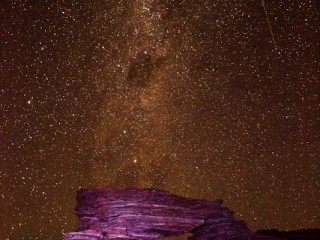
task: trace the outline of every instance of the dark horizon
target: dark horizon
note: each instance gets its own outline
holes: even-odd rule
[[[0,185],[0,239],[61,239],[62,233],[73,230],[77,223],[74,211],[76,190],[80,187],[101,186],[121,187],[127,186],[160,188],[181,196],[211,200],[223,198],[227,207],[234,210],[237,218],[244,219],[253,230],[274,228],[284,230],[316,228],[320,226],[320,118],[319,3],[315,0],[289,1],[254,0],[250,1],[194,0],[103,0],[73,1],[56,0],[39,1],[5,0],[0,2],[1,16],[1,33]]]

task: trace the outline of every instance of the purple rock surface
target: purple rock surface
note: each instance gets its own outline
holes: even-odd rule
[[[246,239],[269,240],[277,238],[267,236],[256,233],[252,233],[244,221],[238,220],[233,217],[233,212],[227,208],[222,207],[223,200],[217,200],[212,202],[198,199],[190,199],[177,196],[165,191],[156,189],[118,188],[88,188],[79,190],[77,196],[77,205],[76,210],[80,223],[76,232],[66,233],[64,236],[66,240],[104,240],[108,239],[117,240],[123,239],[140,240],[145,240],[160,239],[166,237],[171,237],[190,233],[194,234],[188,239],[192,240],[221,239]]]

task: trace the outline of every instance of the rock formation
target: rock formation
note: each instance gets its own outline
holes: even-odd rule
[[[217,200],[212,202],[203,200],[183,198],[158,189],[147,189],[125,188],[121,189],[107,188],[90,188],[78,190],[76,211],[80,221],[77,231],[65,234],[65,240],[105,240],[109,239],[116,240],[126,239],[137,240],[150,240],[181,235],[190,232],[194,234],[188,239],[193,240],[233,239],[270,240],[275,238],[266,236],[251,232],[244,221],[236,220],[233,216],[233,212],[222,206],[222,200]]]

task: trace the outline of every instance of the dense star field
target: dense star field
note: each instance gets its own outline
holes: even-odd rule
[[[1,64],[0,121],[1,125],[0,150],[0,239],[12,240],[23,239],[62,239],[62,232],[74,231],[77,223],[74,213],[76,191],[79,187],[96,186],[114,186],[157,187],[182,196],[212,200],[223,197],[226,206],[234,210],[238,218],[245,219],[253,230],[264,228],[292,229],[320,227],[320,111],[319,2],[315,0],[287,1],[265,0],[236,1],[214,0],[49,0],[43,1],[5,0],[1,3]]]

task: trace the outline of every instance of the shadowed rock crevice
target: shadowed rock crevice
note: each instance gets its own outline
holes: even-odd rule
[[[194,234],[187,239],[191,240],[208,239],[249,239],[253,240],[272,239],[277,239],[253,233],[249,229],[244,221],[238,220],[233,217],[233,212],[227,208],[222,207],[223,200],[217,200],[212,202],[198,199],[192,199],[180,197],[158,189],[148,189],[126,188],[119,189],[109,188],[89,188],[79,190],[77,196],[77,205],[76,209],[80,222],[77,231],[65,234],[65,240],[74,240],[78,239],[87,240],[125,239],[138,240],[146,240],[159,239],[177,236],[189,233]]]

